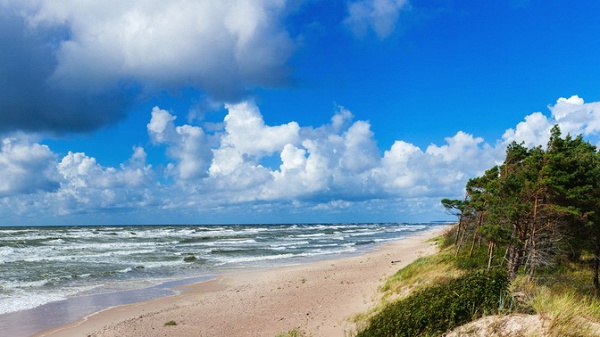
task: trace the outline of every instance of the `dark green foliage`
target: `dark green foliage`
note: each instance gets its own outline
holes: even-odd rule
[[[438,336],[451,329],[478,318],[486,314],[493,314],[498,312],[501,302],[507,295],[508,279],[505,272],[495,271],[476,271],[443,284],[436,285],[413,294],[405,299],[389,305],[370,320],[368,327],[357,335],[357,337],[394,337]]]
[[[444,199],[441,200],[442,204],[449,214],[457,216],[460,216],[467,206],[467,204],[463,201],[444,198]]]
[[[476,247],[470,255],[465,251],[455,257],[454,264],[457,268],[464,270],[469,271],[480,269],[487,264],[487,248],[478,248]]]
[[[463,268],[506,266],[511,279],[524,272],[528,274],[529,280],[533,279],[538,271],[556,266],[564,261],[576,261],[584,254],[590,254],[595,257],[592,266],[595,292],[600,296],[600,156],[595,146],[583,140],[582,136],[572,137],[568,135],[562,138],[559,126],[552,128],[547,148],[538,147],[528,148],[523,144],[514,142],[508,145],[504,162],[486,171],[482,176],[470,179],[466,186],[466,195],[464,201],[443,199],[442,204],[450,213],[459,217],[454,243],[456,256],[460,257],[467,248],[469,259],[459,258],[458,265]],[[487,246],[487,263],[480,258],[478,248]]]
[[[458,226],[453,226],[452,228],[442,235],[442,239],[439,245],[440,245],[440,249],[444,250],[443,249],[451,246],[454,245],[454,238],[456,235],[458,231]]]

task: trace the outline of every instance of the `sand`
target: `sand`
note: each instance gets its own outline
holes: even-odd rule
[[[383,245],[363,255],[271,269],[240,272],[221,275],[212,280],[184,287],[179,294],[145,302],[112,308],[91,315],[79,321],[35,335],[52,337],[167,336],[190,337],[209,336],[263,336],[274,337],[281,333],[297,328],[314,337],[349,336],[357,329],[351,319],[357,314],[366,312],[380,300],[378,289],[388,277],[420,256],[434,253],[437,249],[428,239],[439,234],[447,228],[442,227],[435,230],[421,233],[415,236]],[[177,325],[165,326],[168,321],[174,321]]]

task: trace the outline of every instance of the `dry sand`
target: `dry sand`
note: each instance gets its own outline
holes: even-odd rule
[[[184,287],[180,294],[140,303],[112,308],[89,316],[79,321],[41,333],[35,336],[70,337],[92,337],[125,336],[129,337],[176,336],[180,337],[259,336],[274,337],[297,327],[313,337],[324,336],[328,337],[345,336],[356,330],[351,320],[354,315],[366,312],[376,304],[380,296],[377,289],[387,277],[419,257],[436,252],[435,245],[427,240],[447,229],[443,227],[436,230],[425,232],[409,238],[386,244],[364,255],[265,270],[248,271],[222,275],[213,280]],[[175,326],[164,326],[168,321],[175,321]]]

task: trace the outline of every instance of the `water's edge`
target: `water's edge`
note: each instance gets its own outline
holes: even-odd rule
[[[34,308],[0,315],[0,326],[4,335],[16,337],[25,337],[77,321],[92,314],[115,307],[148,301],[163,297],[178,294],[176,287],[208,281],[216,275],[207,275],[165,282],[161,284],[146,288],[122,291],[105,294],[97,294],[71,298],[45,304]]]
[[[95,313],[119,306],[143,302],[179,293],[178,287],[207,281],[223,274],[256,270],[263,270],[298,264],[308,264],[318,261],[339,259],[363,254],[373,250],[382,245],[390,243],[391,241],[361,246],[358,251],[328,255],[269,265],[252,265],[227,268],[180,279],[176,279],[143,288],[106,293],[72,297],[67,299],[48,303],[34,308],[0,315],[0,328],[4,335],[16,337],[26,337],[77,321]],[[438,229],[441,225],[429,225],[426,229],[413,232],[408,232],[403,236],[391,242],[396,242],[412,236]]]

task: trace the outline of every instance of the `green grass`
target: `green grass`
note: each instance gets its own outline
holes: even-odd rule
[[[388,279],[380,289],[384,293],[384,297],[392,296],[405,293],[405,294],[431,285],[439,282],[443,282],[460,276],[463,273],[452,264],[452,257],[450,252],[442,252],[438,254],[420,257],[404,268],[401,269]]]
[[[380,289],[383,294],[381,303],[370,312],[357,315],[354,320],[357,326],[359,337],[384,336],[438,336],[457,324],[462,324],[485,314],[497,313],[501,315],[515,313],[535,314],[544,319],[544,326],[550,336],[578,336],[585,337],[600,336],[600,299],[595,297],[590,283],[591,271],[585,256],[579,263],[563,263],[538,270],[534,279],[529,281],[527,275],[520,275],[510,285],[507,293],[489,294],[487,306],[474,306],[463,303],[461,309],[456,297],[443,295],[449,293],[459,294],[458,298],[466,298],[477,293],[485,293],[485,287],[480,287],[471,292],[469,287],[458,290],[449,285],[479,273],[487,266],[487,245],[475,245],[473,255],[469,256],[470,245],[465,245],[458,256],[454,256],[456,249],[452,244],[452,231],[434,240],[442,250],[436,254],[419,258],[390,277]],[[427,326],[426,330],[412,330],[415,326],[406,326],[407,322],[415,322],[420,327]],[[499,265],[502,257],[500,253],[504,249],[499,246],[494,264]],[[499,273],[505,272],[506,264]]]
[[[552,336],[600,336],[600,299],[594,296],[589,284],[591,273],[588,269],[573,265],[568,268],[561,268],[559,273],[545,273],[534,280],[530,282],[523,276],[518,277],[513,283],[512,292],[522,295],[524,303],[534,312],[543,317],[549,322],[548,329]]]
[[[309,335],[307,335],[305,331],[301,330],[299,327],[291,330],[290,331],[278,334],[276,337],[309,337]]]
[[[499,310],[499,304],[502,298],[506,298],[508,283],[505,273],[496,271],[488,272],[480,271],[466,274],[457,278],[444,282],[439,282],[427,288],[414,292],[404,299],[389,304],[380,312],[370,318],[366,327],[356,336],[361,337],[394,336],[401,337],[424,336],[438,336],[452,328],[469,322],[486,314],[496,314]]]
[[[550,323],[549,328],[553,335],[560,336],[596,336],[600,335],[600,301],[596,298],[581,295],[574,291],[568,291],[557,295],[547,288],[543,287],[539,287],[536,292],[537,293],[532,300],[532,305],[535,311],[541,314],[548,319]],[[590,323],[595,321],[596,325]]]

